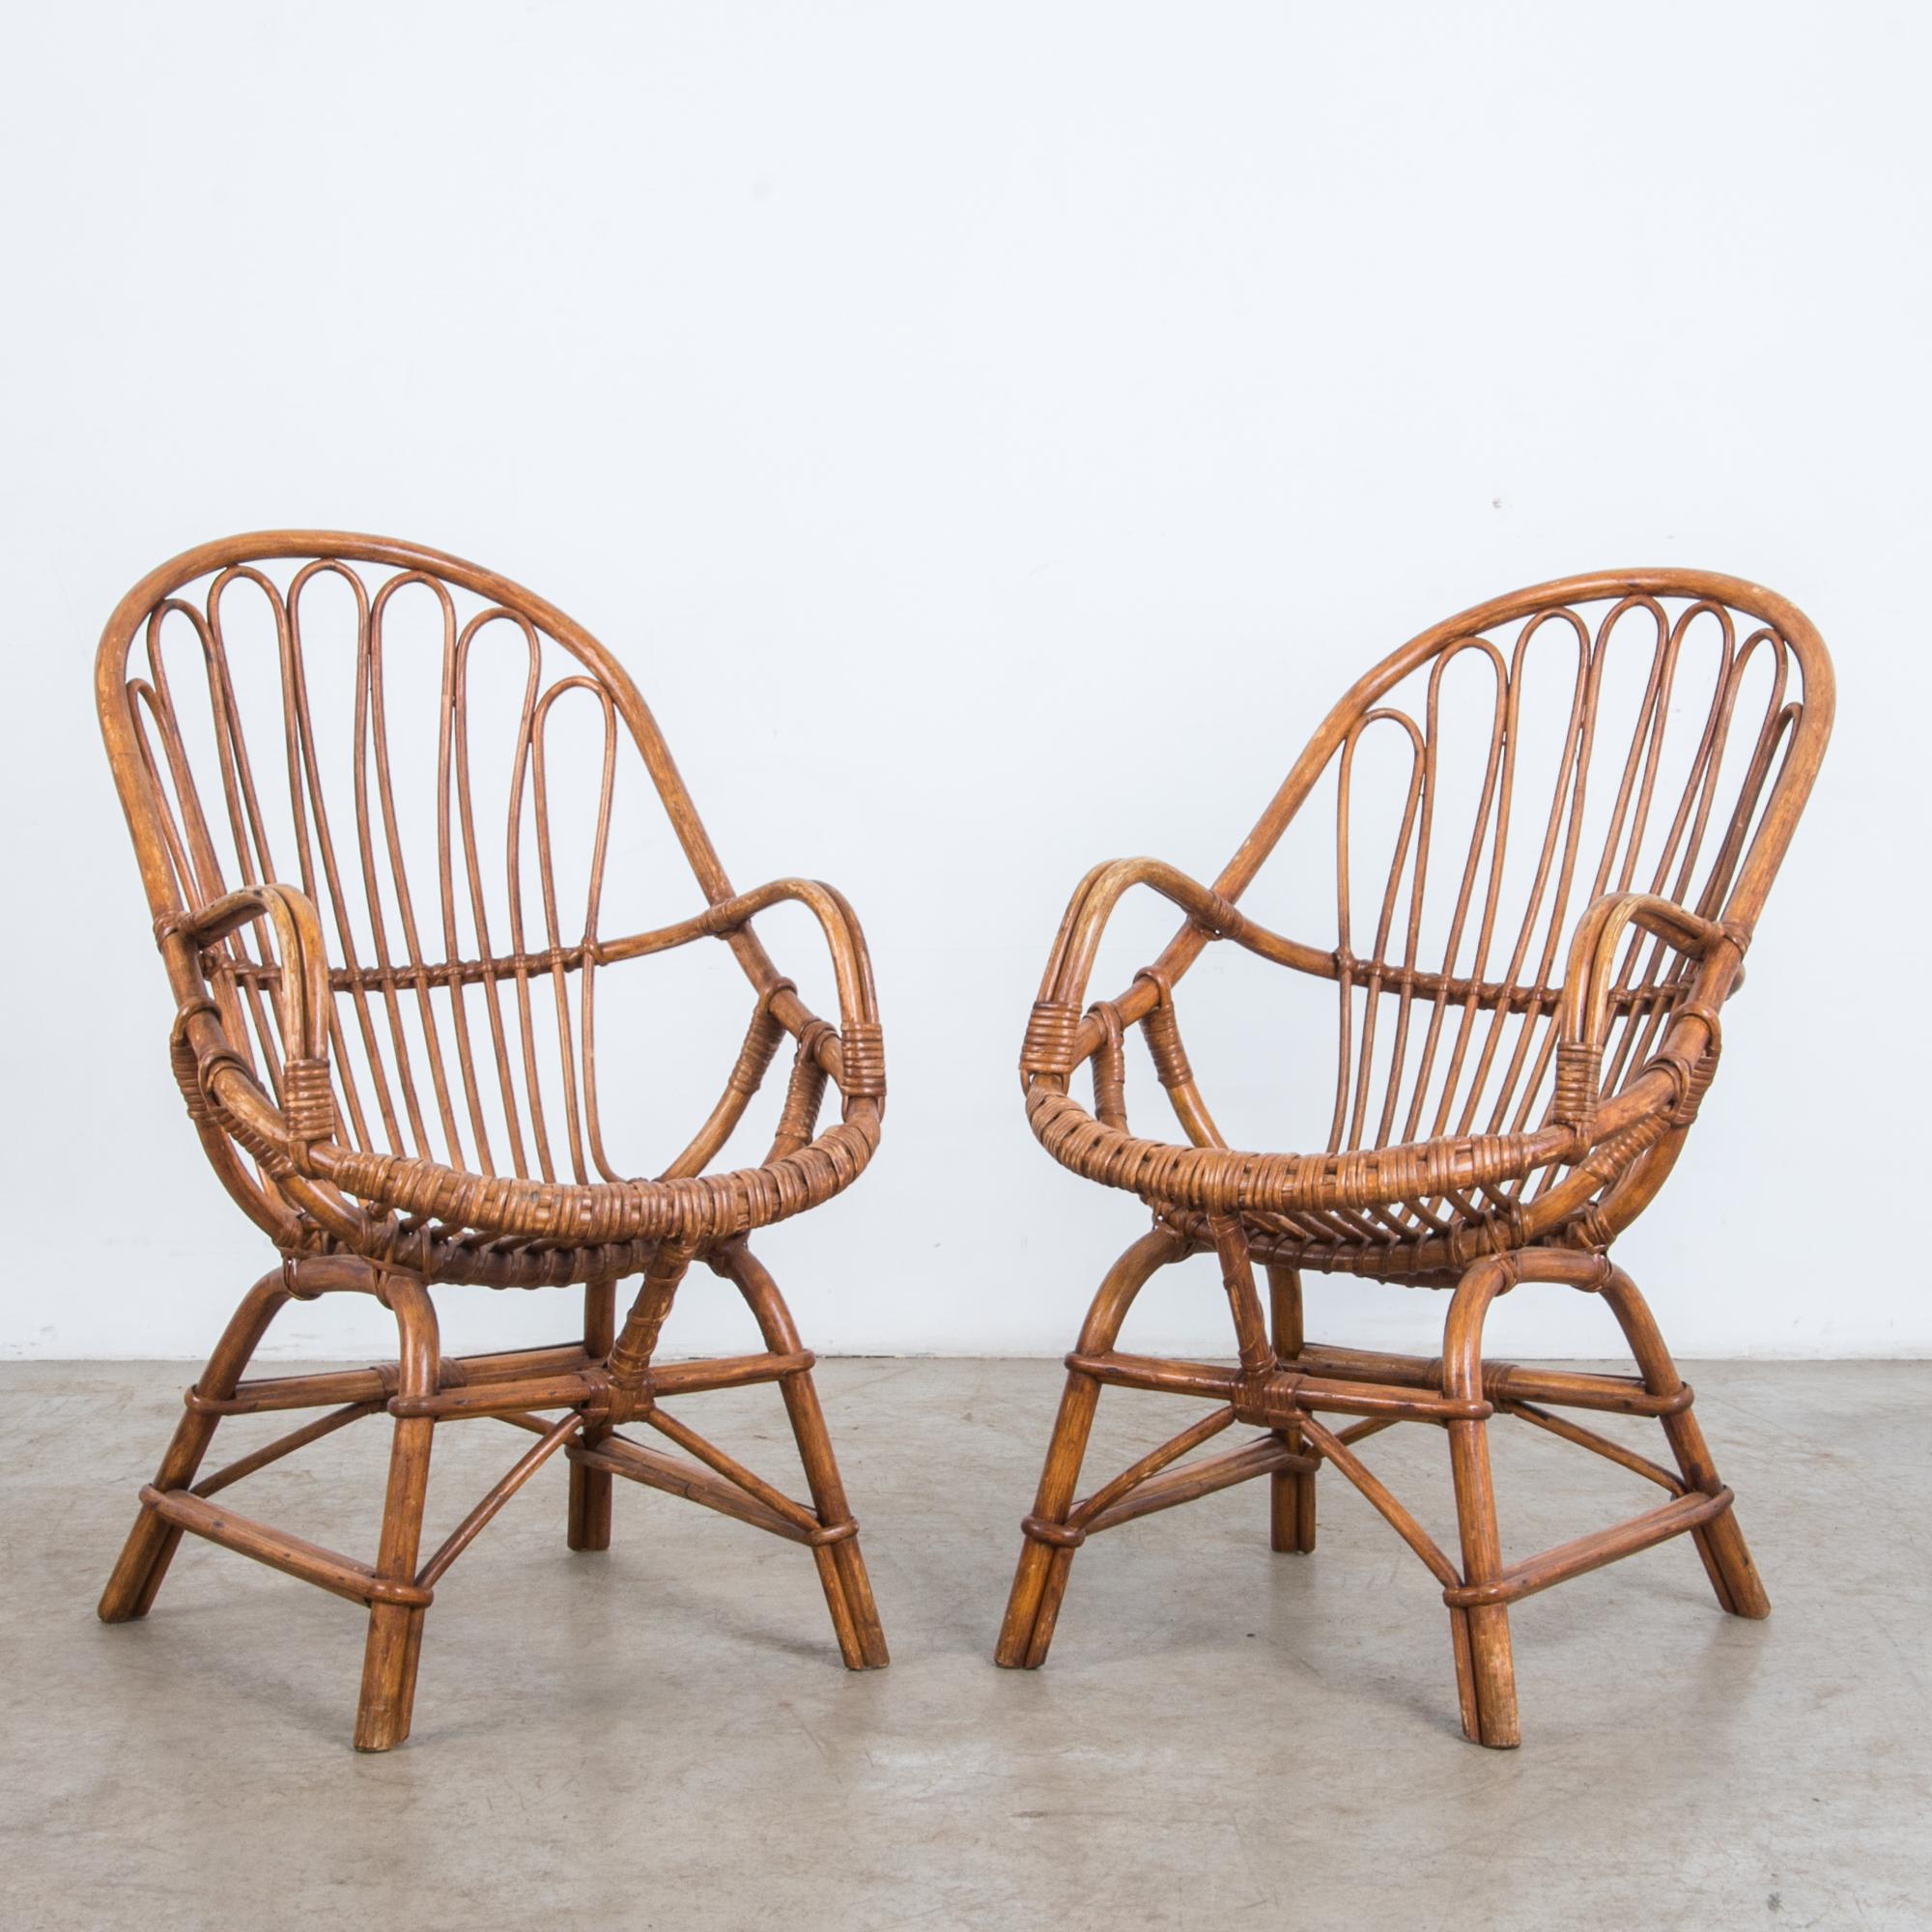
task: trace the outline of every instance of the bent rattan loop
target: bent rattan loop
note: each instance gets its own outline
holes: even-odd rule
[[[1098,1530],[1267,1473],[1276,1550],[1314,1549],[1316,1470],[1326,1462],[1381,1514],[1444,1585],[1464,1732],[1488,1746],[1519,1741],[1508,1605],[1680,1533],[1692,1539],[1723,1610],[1762,1617],[1769,1605],[1678,1376],[1642,1297],[1605,1253],[1664,1182],[1716,1075],[1724,1043],[1719,1017],[1824,753],[1833,706],[1831,660],[1803,613],[1761,586],[1700,572],[1643,571],[1570,579],[1497,599],[1427,631],[1361,677],[1320,726],[1253,832],[1211,885],[1151,858],[1099,865],[1077,886],[1051,951],[1020,1056],[1029,1123],[1048,1153],[1078,1176],[1138,1195],[1156,1224],[1107,1274],[1074,1352],[996,1653],[1003,1665],[1037,1667],[1050,1647],[1074,1551]],[[1179,989],[1198,959],[1219,942],[1331,986],[1339,1011],[1335,1088],[1323,1142],[1301,1153],[1242,1149],[1217,1127],[1180,1037]],[[1501,1418],[1517,1418],[1673,1492],[1664,1507],[1524,1561],[1503,1563],[1486,1434]],[[1637,1378],[1484,1362],[1481,1338],[1491,1306],[1520,1284],[1554,1285],[1604,1297],[1637,1362]],[[1303,1332],[1303,1269],[1453,1290],[1438,1358],[1319,1345]],[[1239,1367],[1122,1353],[1116,1337],[1137,1294],[1159,1267],[1212,1253],[1232,1315]],[[1181,1434],[1076,1504],[1078,1473],[1102,1387],[1179,1393],[1219,1405],[1211,1425]],[[1350,1444],[1398,1420],[1444,1430],[1457,1494],[1461,1563],[1440,1550]],[[1276,932],[1237,904],[1293,826],[1321,818],[1296,861],[1332,864],[1335,932]],[[1167,897],[1181,919],[1173,940],[1112,999],[1092,1000],[1089,980],[1116,904],[1136,888]],[[1169,1136],[1132,1125],[1122,1037],[1137,1022],[1177,1122]],[[1650,1417],[1665,1431],[1677,1474],[1555,1412],[1572,1407]],[[1234,1417],[1267,1432],[1244,1449],[1182,1460]],[[1091,1060],[1094,1108],[1076,1098],[1071,1076]],[[1361,1417],[1336,1434],[1317,1416]]]
[[[437,1582],[506,1502],[559,1448],[570,1465],[570,1547],[607,1548],[615,1476],[687,1497],[811,1548],[843,1661],[854,1669],[886,1663],[884,1637],[804,1352],[777,1287],[743,1244],[748,1232],[820,1206],[857,1179],[877,1147],[886,1088],[883,1037],[864,934],[850,905],[828,885],[795,877],[738,894],[725,876],[649,710],[616,659],[563,612],[496,573],[413,545],[345,533],[279,531],[212,543],[152,572],[112,613],[97,660],[98,706],[175,1004],[169,1063],[209,1159],[234,1199],[279,1247],[282,1264],[248,1293],[199,1382],[99,1605],[108,1622],[145,1614],[185,1530],[370,1606],[357,1747],[385,1749],[409,1734],[423,1614]],[[753,1014],[711,1112],[683,1150],[646,1172],[616,1164],[611,1112],[657,1070],[646,1061],[601,1089],[596,1017],[619,988],[651,983],[641,959],[702,941],[723,946],[753,992]],[[205,1494],[374,1412],[395,1432],[380,1547],[371,1563],[329,1551],[205,1501]],[[242,1383],[245,1364],[281,1305],[338,1291],[372,1293],[398,1321],[397,1364]],[[583,1288],[582,1335],[562,1344],[452,1362],[441,1357],[428,1284]],[[752,1382],[776,1382],[797,1440],[810,1506],[778,1491],[665,1413],[666,1398]],[[447,1421],[492,1415],[541,1435],[418,1572],[417,1548],[433,1432]],[[700,1257],[743,1295],[762,1334],[759,1353],[714,1363],[655,1365],[661,1329],[691,1261]],[[837,1025],[813,1013],[766,952],[753,922],[783,901],[802,905],[819,925],[838,1004]],[[617,905],[639,896],[629,856],[652,801],[695,884],[669,923],[618,923]],[[311,1406],[329,1413],[195,1485],[213,1430],[229,1415]],[[795,1052],[770,1150],[762,1159],[720,1165],[788,1035]],[[614,1433],[635,1417],[690,1453],[672,1457]],[[640,1272],[644,1282],[620,1331],[616,1283]],[[827,1081],[840,1089],[839,1118],[818,1122]]]
[[[1087,1539],[1088,1529],[1080,1524],[1053,1522],[1031,1515],[1022,1519],[1021,1526],[1025,1535],[1034,1540],[1056,1548],[1079,1548]]]

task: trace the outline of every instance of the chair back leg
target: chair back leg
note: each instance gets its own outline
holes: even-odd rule
[[[608,1549],[611,1540],[613,1478],[610,1472],[574,1460],[569,1466],[567,1544],[572,1550],[600,1551]],[[585,1356],[593,1361],[607,1361],[615,1340],[615,1279],[605,1279],[585,1285],[583,1331]],[[608,1420],[586,1421],[580,1439],[592,1448],[613,1433]]]
[[[1316,1548],[1316,1474],[1313,1468],[1276,1470],[1269,1478],[1271,1548],[1278,1553],[1310,1553]],[[1271,1264],[1266,1267],[1270,1303],[1270,1324],[1276,1364],[1297,1360],[1305,1344],[1300,1271],[1291,1266]],[[1292,1422],[1275,1432],[1277,1438],[1298,1455],[1306,1448],[1301,1430]]]

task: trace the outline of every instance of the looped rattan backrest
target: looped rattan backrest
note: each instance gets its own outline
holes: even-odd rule
[[[157,925],[247,884],[293,884],[316,903],[327,943],[334,996],[331,1051],[342,1139],[357,1149],[405,1153],[477,1172],[538,1179],[617,1179],[602,1142],[593,1039],[595,952],[614,836],[628,883],[640,814],[632,808],[652,789],[704,897],[715,902],[731,891],[648,710],[622,668],[583,630],[545,602],[490,571],[414,546],[334,532],[272,532],[207,545],[153,572],[119,607],[101,642],[97,683],[104,728]],[[211,982],[232,1039],[260,1057],[266,1085],[282,1088],[271,961],[246,928],[223,940]]]
[[[1294,873],[1304,893],[1293,914],[1254,904],[1250,911],[1326,952],[1313,881],[1328,880],[1341,1034],[1329,1147],[1345,1149],[1535,1125],[1548,1109],[1566,942],[1585,908],[1603,895],[1641,891],[1676,900],[1747,942],[1822,754],[1833,706],[1831,662],[1811,624],[1789,604],[1753,584],[1702,573],[1649,571],[1563,580],[1494,601],[1426,632],[1361,679],[1326,720],[1216,888],[1236,899],[1251,885],[1292,823],[1296,858],[1269,869]],[[1634,926],[1613,985],[1614,1027],[1603,1062],[1604,1092],[1614,1093],[1654,1055],[1690,983],[1679,954]]]

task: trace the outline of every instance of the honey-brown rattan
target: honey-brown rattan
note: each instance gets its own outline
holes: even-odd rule
[[[1762,1617],[1769,1605],[1676,1371],[1637,1289],[1606,1254],[1669,1174],[1717,1068],[1725,1004],[1824,752],[1833,708],[1831,660],[1804,614],[1762,587],[1705,572],[1648,570],[1572,578],[1494,600],[1427,631],[1363,676],[1326,717],[1254,830],[1210,888],[1153,859],[1098,866],[1078,886],[1054,946],[1021,1055],[1028,1119],[1046,1150],[1076,1174],[1139,1195],[1155,1223],[1106,1277],[1076,1349],[997,1649],[1002,1664],[1037,1667],[1047,1654],[1075,1548],[1092,1533],[1264,1473],[1270,1475],[1275,1549],[1313,1549],[1316,1471],[1326,1461],[1358,1488],[1435,1574],[1449,1606],[1464,1731],[1489,1746],[1519,1742],[1507,1605],[1518,1598],[1682,1532],[1692,1535],[1724,1609]],[[1338,1074],[1327,1145],[1310,1153],[1246,1151],[1227,1145],[1204,1098],[1179,1032],[1177,986],[1216,940],[1336,986],[1340,1016]],[[1671,1500],[1632,1521],[1506,1567],[1499,1548],[1485,1430],[1495,1414],[1512,1414],[1662,1486]],[[1482,1323],[1493,1297],[1521,1282],[1553,1282],[1602,1294],[1632,1347],[1638,1378],[1484,1363]],[[1455,1289],[1438,1359],[1316,1345],[1303,1335],[1301,1269]],[[1115,1342],[1135,1295],[1159,1267],[1204,1250],[1217,1254],[1234,1321],[1236,1366],[1122,1354]],[[1321,785],[1332,788],[1334,941],[1284,937],[1238,904]],[[1353,1443],[1401,1419],[1444,1426],[1456,1485],[1462,1560],[1454,1563],[1354,1452]],[[1078,1472],[1102,1385],[1181,1392],[1216,1403],[1212,1414],[1078,1502]],[[1114,998],[1089,1004],[1088,985],[1114,907],[1141,885],[1172,900],[1185,922],[1157,958]],[[1391,856],[1374,897],[1360,892],[1363,748],[1397,744],[1395,793],[1375,829]],[[1138,1023],[1181,1133],[1174,1142],[1135,1132],[1127,1122],[1124,1035]],[[1553,1411],[1567,1406],[1658,1417],[1675,1455],[1675,1473]],[[1181,1459],[1236,1420],[1265,1433],[1204,1462]],[[1092,1072],[1092,1109],[1071,1090],[1083,1065]],[[1361,1419],[1336,1433],[1316,1418],[1324,1411]]]
[[[99,712],[174,1000],[173,1068],[210,1162],[282,1258],[247,1295],[199,1382],[99,1605],[108,1622],[145,1615],[185,1529],[370,1606],[356,1745],[384,1749],[408,1736],[423,1617],[438,1580],[507,1498],[557,1450],[571,1461],[570,1546],[607,1548],[614,1475],[680,1494],[812,1548],[845,1663],[883,1666],[887,1650],[803,1349],[776,1285],[745,1245],[750,1231],[822,1204],[858,1178],[878,1142],[886,1081],[876,996],[859,920],[836,890],[805,878],[732,890],[648,709],[617,660],[562,612],[494,572],[414,545],[337,532],[271,531],[203,545],[150,573],[112,613],[98,655]],[[723,941],[751,985],[750,1023],[716,1105],[684,1151],[651,1178],[624,1174],[608,1155],[598,1084],[596,987],[611,969],[704,939]],[[380,1549],[366,1564],[210,1502],[214,1492],[347,1423],[380,1412],[394,1418],[394,1442]],[[335,1291],[373,1293],[396,1315],[401,1353],[395,1367],[242,1381],[248,1359],[285,1302]],[[618,781],[638,763],[695,877],[700,904],[671,923],[610,934],[603,923]],[[556,1346],[454,1360],[441,1356],[428,1288],[442,1282],[520,1289],[584,1284],[582,1338]],[[665,1398],[765,1380],[778,1383],[797,1438],[811,1504],[797,1503],[665,1410]],[[439,1422],[490,1416],[540,1436],[426,1563],[417,1550],[433,1431]],[[760,1353],[658,1364],[658,1336],[685,1272],[699,1260],[741,1292],[763,1336]],[[815,1016],[769,957],[751,921],[785,900],[810,910],[830,952],[838,1024]],[[196,1482],[216,1424],[230,1414],[308,1407],[329,1413]],[[769,1151],[755,1164],[710,1172],[787,1039],[792,1065]],[[590,826],[580,923],[567,908],[554,792],[587,772]],[[433,732],[392,741],[392,656],[427,655]],[[434,838],[409,836],[405,778],[434,799]],[[347,683],[340,718],[311,699],[327,661]],[[500,836],[476,801],[491,775],[508,796]],[[428,611],[427,645],[391,643],[410,607]],[[643,1423],[688,1453],[671,1457],[616,1432]],[[251,737],[249,694],[263,694],[273,727]],[[643,1277],[620,1329],[615,1284]],[[818,1121],[828,1083],[838,1091],[838,1118]],[[588,713],[588,747],[559,725]]]

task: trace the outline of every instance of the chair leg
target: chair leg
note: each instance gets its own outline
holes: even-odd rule
[[[781,1378],[780,1387],[820,1528],[834,1533],[827,1542],[813,1545],[813,1555],[843,1662],[851,1670],[886,1668],[891,1659],[860,1544],[810,1370]],[[768,1350],[787,1354],[803,1352],[796,1326],[773,1277],[741,1241],[727,1244],[708,1257],[711,1265],[733,1282],[747,1301]]]
[[[1487,1747],[1504,1748],[1520,1746],[1520,1736],[1508,1608],[1501,1605],[1450,1610],[1463,1728],[1466,1737]],[[1471,1583],[1491,1581],[1501,1573],[1500,1549],[1485,1422],[1455,1422],[1448,1429],[1465,1580]]]
[[[371,1607],[354,1744],[361,1751],[384,1751],[400,1744],[409,1736],[425,1610],[420,1607],[380,1603]],[[435,1421],[428,1417],[401,1416],[395,1422],[384,1519],[375,1569],[382,1578],[411,1581],[415,1573]],[[402,1344],[397,1394],[404,1398],[432,1396],[438,1387],[440,1355],[436,1320],[426,1288],[414,1277],[389,1275],[384,1280],[383,1295],[397,1319]]]
[[[1031,1518],[1024,1524],[1025,1537],[995,1654],[996,1663],[1009,1668],[1037,1668],[1046,1659],[1068,1578],[1076,1543],[1050,1541],[1038,1531],[1064,1523],[1073,1505],[1078,1477],[1101,1387],[1093,1377],[1070,1371],[1064,1391]]]
[[[1518,1747],[1520,1737],[1508,1609],[1504,1605],[1450,1609],[1463,1729],[1472,1741],[1497,1749]],[[1501,1576],[1502,1562],[1485,1421],[1460,1420],[1447,1425],[1465,1583],[1480,1585]],[[1445,1324],[1442,1386],[1447,1397],[1471,1402],[1482,1400],[1482,1342],[1484,1322],[1492,1300],[1516,1284],[1515,1268],[1492,1257],[1470,1267],[1456,1291]]]
[[[567,1530],[567,1545],[572,1550],[598,1551],[608,1549],[611,1539],[613,1475],[574,1461],[570,1463]],[[584,1292],[584,1345],[586,1353],[593,1361],[607,1358],[615,1339],[615,1279],[587,1283]],[[607,1423],[585,1423],[581,1438],[591,1447],[613,1432]]]
[[[891,1659],[854,1524],[849,1532],[831,1542],[814,1546],[813,1553],[845,1666],[850,1669],[885,1668]],[[796,1440],[815,1511],[823,1527],[835,1530],[853,1523],[810,1371],[783,1378],[780,1387]]]
[[[98,1605],[97,1614],[104,1622],[117,1623],[144,1617],[152,1607],[184,1531],[144,1507],[137,1517]],[[291,1297],[280,1266],[264,1275],[244,1295],[194,1387],[202,1397],[216,1401],[229,1399],[274,1316]],[[153,1484],[163,1492],[190,1486],[213,1437],[221,1416],[188,1406],[182,1416]]]
[[[1772,1605],[1732,1507],[1693,1533],[1693,1540],[1720,1607],[1728,1613],[1756,1621],[1769,1617]],[[1719,1483],[1700,1430],[1689,1408],[1665,1420],[1664,1428],[1683,1474],[1694,1488],[1707,1489]]]
[[[1752,1619],[1768,1618],[1772,1605],[1732,1508],[1692,1532],[1693,1540],[1720,1607],[1727,1613]],[[1616,1318],[1649,1391],[1661,1395],[1674,1395],[1685,1386],[1648,1307],[1634,1282],[1621,1268],[1613,1268],[1602,1293]],[[1713,1494],[1722,1487],[1704,1436],[1690,1405],[1662,1418],[1662,1425],[1683,1478],[1694,1490]]]
[[[1269,1477],[1271,1548],[1276,1552],[1307,1553],[1316,1548],[1316,1476],[1314,1471],[1276,1471]],[[1270,1264],[1266,1270],[1269,1287],[1272,1341],[1277,1362],[1291,1361],[1300,1354],[1304,1341],[1302,1297],[1299,1271],[1287,1265]],[[1305,1447],[1300,1430],[1291,1424],[1273,1433],[1288,1448],[1299,1452]]]
[[[1098,1400],[1099,1382],[1076,1370],[1068,1374],[1031,1517],[1023,1523],[1024,1541],[995,1653],[996,1663],[1009,1668],[1037,1668],[1045,1662],[1080,1536],[1054,1537],[1073,1507],[1078,1477]],[[1077,1346],[1082,1353],[1103,1353],[1111,1350],[1137,1293],[1158,1269],[1187,1253],[1186,1242],[1158,1227],[1128,1248],[1107,1272],[1091,1307]]]

